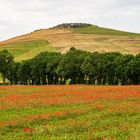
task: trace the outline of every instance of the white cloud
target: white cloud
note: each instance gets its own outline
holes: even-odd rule
[[[88,22],[99,25],[114,28],[131,31],[135,31],[140,32],[139,24],[137,23],[140,23],[140,1],[138,0],[76,0],[23,0],[25,1],[17,0],[0,0],[0,40],[6,39],[20,34],[26,33],[39,28],[45,28],[65,22]]]

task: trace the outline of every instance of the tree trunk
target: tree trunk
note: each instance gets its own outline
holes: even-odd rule
[[[4,74],[2,75],[3,79],[3,83],[5,86],[6,80],[6,78]]]

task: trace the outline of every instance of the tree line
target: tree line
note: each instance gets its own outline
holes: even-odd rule
[[[56,84],[54,85],[70,83],[71,84],[91,84],[106,85],[104,84],[113,85],[130,85],[134,84],[136,85],[140,84],[140,54],[136,55],[136,56],[128,54],[123,54],[116,52],[110,52],[104,53],[94,52],[92,53],[72,48],[65,54],[63,54],[56,52],[43,52],[39,54],[35,57],[31,59],[19,62],[15,62],[13,56],[6,50],[0,51],[0,72],[3,78],[3,84],[6,84],[6,78],[11,85],[15,85],[19,84],[24,85],[47,85]]]

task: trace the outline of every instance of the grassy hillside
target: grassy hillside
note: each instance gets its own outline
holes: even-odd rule
[[[96,26],[86,26],[88,27],[79,28],[75,28],[72,30],[76,33],[92,34],[104,35],[108,35],[121,36],[139,36],[140,38],[140,34],[128,32],[116,30],[112,29],[104,28]]]
[[[43,51],[54,51],[54,48],[52,48],[48,41],[44,40],[32,40],[34,41],[29,41],[14,43],[9,44],[1,46],[0,47],[0,51],[4,49],[8,49],[15,57],[15,58],[17,61],[22,60],[28,59],[33,57],[37,55],[39,53]]]
[[[62,23],[61,28],[57,27],[49,29],[45,29],[37,30],[28,34],[27,34],[13,38],[10,39],[2,42],[0,42],[0,50],[7,49],[15,56],[17,61],[18,61],[34,57],[36,55],[42,51],[47,51],[45,50],[54,51],[59,51],[63,53],[67,52],[71,47],[75,47],[79,49],[85,50],[93,52],[93,51],[106,52],[113,52],[111,51],[124,53],[135,54],[140,53],[140,34],[132,33],[121,31],[106,28],[102,28],[94,25],[81,27],[71,28],[76,26],[72,24],[69,27],[66,23],[64,28],[62,25],[64,25]]]

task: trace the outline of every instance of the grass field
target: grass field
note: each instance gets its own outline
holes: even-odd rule
[[[77,33],[91,34],[106,35],[122,36],[139,36],[140,38],[140,34],[136,33],[127,32],[123,31],[117,30],[106,28],[99,27],[95,26],[86,26],[88,27],[80,28],[76,28],[72,30]]]
[[[140,86],[95,86],[74,85],[70,86],[6,86],[0,86],[0,139],[3,140],[57,140],[139,140],[140,138]]]
[[[21,42],[13,43],[2,46],[0,46],[0,51],[4,49],[6,49],[14,55],[16,61],[24,60],[32,58],[38,54],[39,53],[45,51],[52,51],[56,50],[52,47],[51,46],[48,41],[44,40],[31,40],[33,41],[29,41]]]

